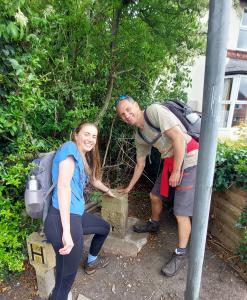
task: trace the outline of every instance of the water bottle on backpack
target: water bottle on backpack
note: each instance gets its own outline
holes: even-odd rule
[[[28,186],[29,190],[34,190],[34,191],[39,189],[38,187],[39,185],[38,180],[37,180],[35,175],[33,173],[30,177],[30,179],[28,183]]]
[[[37,219],[41,219],[45,220],[51,201],[52,192],[56,184],[52,184],[51,172],[53,159],[55,155],[55,152],[51,152],[43,156],[38,158],[33,161],[34,166],[29,173],[24,197],[25,199],[25,205],[27,214],[32,218]]]

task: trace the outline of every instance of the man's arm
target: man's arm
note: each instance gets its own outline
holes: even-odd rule
[[[127,193],[131,191],[134,186],[141,176],[145,167],[146,161],[146,156],[141,156],[143,157],[137,157],[137,162],[135,166],[134,173],[131,180],[126,188],[117,190],[121,193]]]
[[[164,132],[167,136],[171,139],[173,148],[174,158],[173,170],[169,179],[169,185],[173,187],[175,187],[180,183],[181,179],[181,171],[184,158],[185,154],[185,150],[186,142],[185,135],[181,129],[177,126],[174,127],[169,129]]]

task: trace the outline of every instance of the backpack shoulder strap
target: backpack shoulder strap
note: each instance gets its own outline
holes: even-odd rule
[[[158,141],[158,139],[163,135],[159,132],[158,134],[152,141],[148,140],[143,134],[139,128],[138,127],[137,131],[139,135],[148,145],[152,145]]]
[[[158,135],[151,141],[146,138],[138,127],[137,131],[139,135],[147,144],[152,145],[157,142],[160,137],[162,136],[160,128],[155,126],[150,120],[147,114],[146,109],[144,111],[144,119],[148,125],[149,126],[154,129],[158,132]]]
[[[139,127],[137,130],[137,131],[140,137],[148,144],[150,144],[150,140],[149,142],[147,139],[142,133]]]
[[[152,125],[152,123],[148,117],[146,110],[145,108],[144,113],[144,118],[147,124],[152,128],[159,132],[161,132],[160,128],[155,126],[153,123]]]

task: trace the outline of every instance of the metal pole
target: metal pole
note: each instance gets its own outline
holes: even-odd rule
[[[229,23],[229,17],[231,6],[231,0],[211,0],[209,8],[209,19],[205,71],[203,101],[202,119],[200,139],[200,148],[198,162],[196,187],[191,236],[189,266],[187,278],[187,283],[185,295],[185,300],[195,300],[199,299],[202,270],[205,248],[208,221],[211,196],[214,172],[217,142],[217,136],[220,119],[220,102],[223,89],[226,54],[226,47]]]

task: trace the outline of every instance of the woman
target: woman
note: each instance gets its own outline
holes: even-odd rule
[[[90,180],[91,184],[98,189],[106,193],[110,196],[114,196],[108,187],[103,184],[100,179],[100,162],[97,142],[98,130],[95,124],[89,123],[81,123],[75,130],[72,136],[72,140],[62,145],[55,155],[52,168],[52,180],[57,183],[52,196],[52,204],[45,222],[45,232],[48,242],[52,243],[54,249],[56,254],[56,275],[55,286],[49,299],[56,300],[67,300],[68,294],[74,281],[81,258],[83,247],[83,235],[90,234],[95,234],[92,240],[86,265],[85,266],[85,272],[92,275],[98,268],[102,268],[108,265],[109,261],[108,257],[98,257],[99,252],[109,232],[110,228],[109,224],[102,219],[94,215],[85,212],[85,202],[83,194],[86,183]]]

